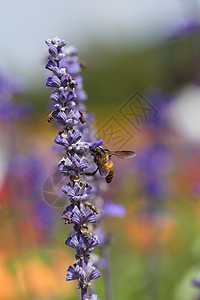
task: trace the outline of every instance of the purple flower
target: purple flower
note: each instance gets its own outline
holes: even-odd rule
[[[82,68],[79,60],[77,55],[78,53],[77,49],[75,47],[71,46],[65,48],[65,60],[62,60],[61,63],[61,67],[62,67],[66,68],[67,72],[74,75],[80,72]]]
[[[70,201],[74,201],[75,202],[79,201],[85,202],[89,198],[92,187],[89,185],[84,183],[78,182],[73,183],[75,184],[69,183],[67,184],[62,187],[62,190],[67,196]]]
[[[118,203],[114,203],[109,200],[108,200],[104,202],[103,209],[103,214],[105,217],[112,216],[122,218],[125,216],[126,212],[125,207],[122,205]]]
[[[77,176],[80,174],[84,173],[84,170],[88,167],[88,163],[86,159],[83,157],[81,157],[76,154],[72,155],[74,156],[64,158],[60,161],[59,166],[59,168],[60,172],[65,174],[65,176]]]
[[[69,223],[71,223],[71,219],[73,212],[72,213],[74,206],[75,205],[71,204],[70,205],[66,207],[67,208],[63,211],[62,216],[62,217],[64,220],[68,220],[67,219],[68,218]],[[67,218],[66,219],[66,214],[67,214]]]
[[[58,169],[65,177],[69,177],[70,181],[63,186],[62,190],[65,194],[67,199],[70,203],[62,213],[62,217],[66,224],[73,224],[73,232],[64,243],[73,248],[76,252],[75,256],[76,260],[74,267],[70,266],[67,271],[66,281],[77,280],[82,292],[85,296],[81,299],[86,300],[87,288],[90,281],[101,276],[100,272],[92,265],[91,254],[96,246],[99,244],[99,239],[93,233],[91,224],[97,223],[97,210],[94,205],[89,202],[94,196],[91,191],[93,187],[85,182],[84,174],[94,165],[90,152],[90,146],[100,145],[103,141],[96,141],[95,133],[90,134],[90,130],[85,119],[86,113],[84,116],[85,106],[81,102],[86,99],[86,95],[83,90],[83,85],[81,76],[77,74],[82,68],[81,64],[78,58],[76,49],[72,47],[63,48],[66,44],[66,42],[57,38],[45,40],[50,50],[46,67],[53,74],[47,78],[46,86],[52,88],[52,94],[50,98],[55,102],[54,109],[51,114],[52,117],[62,129],[56,136],[54,142],[64,147],[65,153],[64,157],[59,161]]]
[[[84,271],[84,275],[85,274],[84,270],[79,266],[77,265],[74,269],[71,265],[68,269],[67,272],[66,280],[68,281],[77,279],[78,281],[79,277],[83,274]]]
[[[80,116],[80,112],[79,114],[78,110],[68,108],[68,109],[57,110],[53,113],[53,117],[57,119],[60,123],[63,126],[67,126],[71,128],[78,124]]]
[[[68,268],[67,273],[66,279],[67,281],[74,280],[78,280],[80,285],[85,286],[83,287],[88,287],[89,282],[101,276],[100,272],[93,266],[92,266],[88,264],[85,269],[84,269],[78,265],[77,264],[74,268],[71,266]]]
[[[78,206],[75,206],[73,210],[73,215],[71,219],[72,219],[73,223],[77,224],[82,225],[86,223],[95,223],[97,220],[97,218],[95,214],[90,208],[86,207],[85,207],[81,202],[80,207],[79,209]]]
[[[48,77],[46,84],[46,86],[51,87],[60,87],[61,85],[61,80],[57,77],[59,76],[53,75],[52,77]]]
[[[81,139],[81,135],[79,131],[77,130],[73,130],[71,131],[67,131],[69,132],[65,131],[59,132],[59,133],[56,137],[54,141],[56,143],[67,147],[77,143]]]
[[[99,244],[99,240],[98,240],[97,236],[90,237],[86,238],[82,236],[78,237],[79,236],[75,235],[73,236],[68,237],[68,238],[65,242],[65,244],[73,248],[77,251],[77,256],[86,255],[90,254],[94,249],[94,247],[98,245]]]

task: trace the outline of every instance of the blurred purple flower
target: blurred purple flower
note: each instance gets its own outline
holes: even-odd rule
[[[196,298],[198,300],[200,299],[200,279],[198,278],[196,278],[192,280],[192,285],[198,289],[198,294]]]
[[[179,19],[176,23],[170,25],[168,37],[171,38],[177,38],[185,36],[192,35],[200,31],[200,24],[199,20],[194,19],[190,18]]]
[[[49,206],[47,206],[42,197],[41,192],[41,188],[45,178],[46,174],[42,158],[35,154],[30,154],[25,156],[22,155],[14,156],[11,159],[9,168],[8,173],[9,181],[12,182],[11,187],[13,195],[20,195],[20,202],[17,206],[15,204],[16,216],[17,214],[17,210],[20,215],[22,213],[20,204],[23,205],[23,203],[31,208],[30,217],[33,221],[35,228],[42,233],[45,240],[51,236],[50,231],[50,227],[55,225],[55,214],[51,210]]]
[[[15,78],[5,73],[1,72],[0,73],[0,120],[13,120],[26,117],[31,114],[30,108],[30,104],[24,102],[24,103],[17,101],[12,101],[16,98],[14,97],[21,95],[25,92],[26,88],[26,84],[21,80],[19,78]]]
[[[139,179],[139,184],[143,193],[145,193],[147,197],[154,199],[162,199],[167,197],[169,189],[168,183],[166,179],[166,175],[171,171],[172,167],[172,157],[168,149],[165,145],[160,142],[156,142],[140,152],[140,156],[138,156],[135,162],[134,167],[136,167],[138,171],[140,180]]]
[[[103,209],[103,216],[106,217],[115,217],[122,218],[126,215],[126,211],[125,207],[121,204],[112,202],[113,201],[107,200],[104,202]]]
[[[151,104],[157,111],[158,113],[152,118],[148,118],[145,120],[145,124],[149,125],[156,129],[163,129],[167,124],[167,108],[169,104],[173,101],[173,98],[167,96],[163,91],[158,88],[153,88],[149,90],[148,90],[145,95],[148,100]]]
[[[200,279],[193,279],[192,282],[192,284],[196,287],[200,288]]]

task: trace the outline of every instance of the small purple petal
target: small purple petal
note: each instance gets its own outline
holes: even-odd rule
[[[49,53],[54,57],[56,57],[58,55],[58,51],[56,47],[54,45],[50,44],[49,47]]]
[[[103,140],[101,139],[95,142],[90,144],[91,147],[96,147],[100,146],[103,142]]]
[[[66,281],[75,280],[76,280],[78,276],[77,275],[75,272],[75,269],[71,266],[70,266],[67,271]]]
[[[69,237],[65,242],[65,244],[75,249],[77,249],[79,245],[79,242],[76,235],[73,237]]]
[[[101,273],[93,266],[87,265],[86,270],[87,275],[88,277],[88,281],[94,280],[95,279],[99,277],[101,277]]]
[[[61,48],[65,46],[67,43],[68,42],[64,40],[60,40],[57,44],[57,46]]]
[[[48,47],[51,43],[51,39],[46,39],[45,42],[47,45]]]

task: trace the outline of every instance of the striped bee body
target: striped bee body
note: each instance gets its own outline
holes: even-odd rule
[[[97,166],[97,170],[94,172],[90,174],[93,176],[96,172],[98,169],[100,174],[100,175],[105,178],[107,183],[109,183],[112,181],[114,174],[114,165],[112,161],[111,160],[111,156],[115,156],[122,159],[132,157],[136,155],[136,153],[132,151],[111,151],[107,149],[104,149],[100,146],[96,147],[90,147],[90,151],[91,155],[94,157],[94,162],[95,162]]]
[[[114,165],[112,161],[110,160],[106,162],[105,165],[109,170],[109,172],[107,176],[106,177],[106,182],[109,183],[112,181],[114,174]]]

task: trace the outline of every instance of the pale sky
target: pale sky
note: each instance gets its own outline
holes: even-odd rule
[[[1,0],[0,25],[1,46],[0,49],[0,66],[8,67],[9,69],[31,78],[33,74],[42,72],[43,57],[46,53],[45,39],[57,36],[82,49],[86,49],[90,46],[92,41],[97,40],[100,44],[106,43],[110,44],[117,43],[125,46],[129,44],[134,45],[138,45],[153,39],[159,38],[166,34],[167,28],[180,18],[190,13],[184,8],[183,4],[187,2],[189,3],[196,0],[126,0],[120,1],[98,0],[78,0],[74,1],[62,0],[57,1],[49,0],[15,0],[5,1]]]

